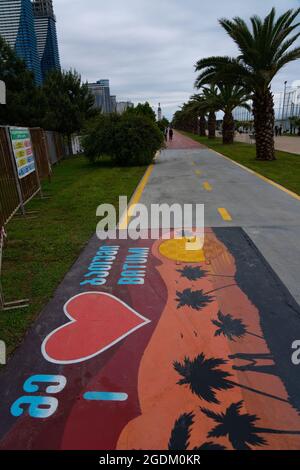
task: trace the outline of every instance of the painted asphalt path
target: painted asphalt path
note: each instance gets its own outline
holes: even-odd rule
[[[120,449],[166,450],[239,449],[300,449],[300,372],[291,359],[293,341],[300,338],[299,287],[299,201],[215,153],[176,133],[173,141],[147,171],[133,199],[134,203],[205,203],[205,243],[202,250],[186,250],[186,239],[153,240],[149,238],[136,240],[122,238],[123,230],[116,239],[102,241],[93,236],[32,327],[0,376],[0,449]]]
[[[184,149],[195,149],[204,148],[206,147],[197,142],[191,139],[186,136],[175,131],[174,130],[174,135],[172,140],[168,139],[167,144],[167,148],[170,149],[177,149],[175,150]]]
[[[206,148],[185,136],[175,132],[173,141],[168,144],[168,149],[162,153],[144,191],[140,202],[149,205],[153,203],[205,203],[205,219],[207,227],[224,227],[233,226],[242,227],[250,237],[298,302],[300,305],[300,241],[300,201],[283,192],[213,151]],[[218,208],[226,208],[233,221],[224,221],[218,212]],[[203,185],[207,182],[213,190],[207,191]]]

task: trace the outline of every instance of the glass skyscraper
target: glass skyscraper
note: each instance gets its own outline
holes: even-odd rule
[[[54,69],[60,70],[60,65],[56,27],[56,19],[54,13],[52,0],[33,0],[32,4],[33,6],[34,20],[38,53],[41,65],[42,76],[44,80],[48,72]]]
[[[30,0],[0,0],[0,34],[16,52],[18,56],[24,60],[29,70],[31,70],[34,74],[36,83],[41,85],[42,81],[41,65],[38,54],[35,30],[32,4]]]
[[[54,13],[52,0],[0,0],[0,34],[16,52],[18,56],[24,60],[29,70],[33,72],[35,77],[36,83],[40,85],[48,72],[54,69],[60,69],[60,65],[57,38],[56,29],[56,21]]]

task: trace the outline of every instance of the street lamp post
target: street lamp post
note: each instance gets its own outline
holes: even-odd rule
[[[284,109],[285,107],[286,95],[287,81],[285,81],[284,84],[284,93],[283,100],[282,115],[281,117],[282,125],[284,124]]]

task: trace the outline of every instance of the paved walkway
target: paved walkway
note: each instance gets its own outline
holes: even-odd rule
[[[275,147],[278,151],[279,150],[300,155],[300,137],[286,136],[282,136],[280,137],[275,137]],[[251,142],[250,138],[248,134],[242,134],[236,133],[235,138],[236,141],[251,143]]]
[[[174,135],[172,140],[168,139],[166,143],[168,149],[178,149],[176,150],[183,149],[195,149],[206,148],[203,145],[178,132],[174,131]]]
[[[102,241],[92,238],[55,293],[0,376],[0,449],[170,449],[176,450],[201,448],[252,449],[300,449],[300,368],[292,363],[292,342],[300,339],[299,279],[300,275],[300,202],[219,155],[175,133],[173,141],[143,178],[141,200],[150,210],[153,203],[203,203],[205,207],[205,243],[202,249],[190,250],[193,239],[122,239]]]

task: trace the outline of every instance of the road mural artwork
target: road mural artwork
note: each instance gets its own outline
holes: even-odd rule
[[[244,232],[238,228],[206,229],[204,248],[201,252],[185,251],[180,240],[120,240],[100,242],[95,236],[89,243],[31,329],[5,369],[1,370],[0,449],[153,449],[158,450],[253,449],[297,449],[300,445],[300,371],[291,361],[291,343],[300,336],[299,307]]]

